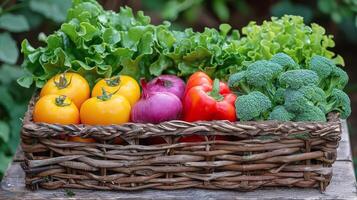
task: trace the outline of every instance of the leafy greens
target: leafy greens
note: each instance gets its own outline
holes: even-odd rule
[[[23,65],[26,71],[26,75],[18,80],[20,85],[27,87],[35,83],[37,87],[42,87],[47,80],[56,74],[65,71],[73,71],[82,74],[92,86],[98,78],[121,74],[129,75],[137,79],[144,77],[148,79],[163,74],[175,74],[185,77],[200,69],[213,77],[227,79],[229,74],[236,72],[244,68],[251,62],[262,59],[268,59],[277,52],[283,51],[299,63],[307,62],[314,53],[331,58],[335,54],[326,49],[333,46],[332,36],[326,36],[323,28],[315,24],[311,28],[303,24],[302,18],[295,16],[285,16],[280,19],[272,18],[272,22],[264,22],[262,26],[258,26],[253,22],[243,29],[244,37],[240,37],[239,31],[235,30],[231,31],[231,26],[223,23],[218,29],[207,28],[202,32],[195,32],[191,29],[180,31],[172,30],[168,21],[158,25],[150,25],[150,18],[139,11],[135,16],[129,7],[121,8],[119,12],[106,11],[94,0],[74,0],[72,6],[68,11],[66,20],[59,30],[45,38],[46,46],[35,48],[31,46],[27,40],[22,41],[22,51],[25,57]],[[339,65],[342,59],[338,56]]]

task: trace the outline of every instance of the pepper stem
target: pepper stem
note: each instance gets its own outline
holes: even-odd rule
[[[68,96],[63,95],[59,95],[61,96],[56,97],[55,102],[56,105],[60,107],[70,106],[69,105],[71,104],[69,103],[65,103],[65,101],[67,97]]]
[[[113,95],[117,92],[118,92],[119,89],[112,93],[107,92],[104,88],[105,87],[100,88],[102,89],[102,95],[96,97],[99,99],[103,101],[105,101],[110,100]]]
[[[119,75],[115,76],[111,78],[108,78],[104,79],[107,85],[111,87],[115,87],[119,85],[121,80]]]
[[[217,79],[214,79],[212,90],[212,91],[208,93],[209,95],[217,101],[221,101],[225,98],[219,93],[220,89],[220,84],[219,79],[215,78]]]
[[[55,86],[59,89],[63,89],[66,88],[70,85],[72,80],[72,76],[71,75],[69,82],[66,77],[66,72],[68,71],[63,72],[61,75],[60,73],[59,79],[57,82],[55,78],[54,81]]]

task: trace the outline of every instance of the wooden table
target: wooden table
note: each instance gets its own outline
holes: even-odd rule
[[[72,197],[70,199],[196,199],[269,199],[357,199],[356,185],[347,127],[345,120],[342,124],[343,135],[338,150],[338,155],[337,160],[333,166],[333,177],[331,182],[324,193],[320,193],[318,190],[312,189],[286,188],[276,188],[262,189],[251,192],[221,191],[194,189],[187,189],[171,191],[153,190],[148,190],[132,192],[109,192],[85,190],[45,190],[41,189],[37,191],[30,191],[25,188],[24,179],[25,175],[19,164],[23,157],[21,149],[19,149],[8,169],[1,183],[0,195],[0,199],[60,199]]]

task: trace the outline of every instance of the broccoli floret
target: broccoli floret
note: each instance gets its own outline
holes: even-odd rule
[[[271,84],[272,79],[282,72],[282,68],[283,67],[278,64],[263,60],[259,61],[257,61],[249,65],[246,71],[245,76],[248,84],[254,87],[264,87],[268,84]]]
[[[276,63],[280,65],[286,70],[300,69],[299,68],[299,66],[291,57],[284,53],[277,53],[272,57],[270,61]]]
[[[331,96],[327,99],[327,103],[324,107],[327,113],[333,111],[337,111],[341,114],[341,118],[346,119],[351,113],[351,109],[350,100],[347,94],[341,90],[339,89],[333,89],[331,93]]]
[[[268,61],[264,60],[260,60],[250,64],[245,71],[238,72],[230,76],[228,83],[230,88],[234,90],[234,89],[238,89],[246,94],[252,91],[260,91],[268,96],[272,97],[275,92],[275,85],[276,79],[283,69],[281,65]]]
[[[285,89],[283,88],[278,88],[275,93],[273,99],[274,104],[276,105],[283,104],[284,102],[284,97]]]
[[[325,90],[327,94],[331,94],[332,90],[336,88],[342,90],[347,85],[349,78],[347,73],[342,69],[336,66],[336,67],[333,68],[331,75],[328,79],[327,77],[324,82],[320,84],[320,88],[321,87]]]
[[[318,75],[320,79],[320,80],[324,80],[326,78],[331,74],[334,67],[336,67],[332,60],[329,59],[322,56],[316,55],[311,58],[310,63],[309,65],[311,70],[315,71]]]
[[[294,112],[302,112],[306,109],[304,108],[312,105],[320,107],[326,104],[326,97],[325,93],[322,89],[317,86],[311,85],[306,85],[308,86],[303,86],[297,90],[292,89],[290,88],[285,90],[284,96],[285,98],[284,104],[289,111]]]
[[[297,113],[304,112],[305,108],[308,106],[314,106],[314,104],[306,98],[304,94],[300,91],[292,89],[286,89],[284,96],[285,96],[285,100],[284,105],[286,109],[290,112]]]
[[[245,78],[245,71],[242,71],[231,75],[228,80],[228,84],[229,88],[233,90],[237,90],[239,89],[245,93],[247,93],[246,94],[250,92],[250,90],[246,83]]]
[[[315,106],[307,106],[303,112],[298,113],[294,119],[294,121],[311,121],[322,122],[326,122],[326,117],[324,112],[319,108]]]
[[[307,85],[309,86],[303,86],[297,90],[300,92],[304,95],[304,97],[311,101],[315,104],[319,104],[325,102],[326,102],[326,95],[325,93],[320,87],[312,85]]]
[[[308,85],[317,85],[319,78],[315,71],[310,70],[300,69],[298,70],[292,70],[285,72],[280,76],[279,81],[281,86],[285,86],[289,87],[293,89],[298,89],[303,86]]]
[[[254,91],[246,95],[243,95],[238,97],[235,103],[237,118],[238,118],[242,121],[246,121],[254,119],[255,120],[261,120],[266,119],[265,114],[266,116],[268,111],[272,106],[270,99],[262,93],[257,91]]]
[[[276,106],[270,114],[269,117],[270,120],[286,121],[290,121],[296,116],[292,113],[291,113],[284,108],[286,107],[279,105],[281,106]]]
[[[321,56],[313,56],[310,62],[310,69],[314,71],[318,74],[320,80],[319,85],[319,87],[326,91],[327,96],[330,96],[331,93],[334,88],[341,89],[345,87],[347,83],[349,78],[346,72],[340,68],[336,66],[332,60]]]

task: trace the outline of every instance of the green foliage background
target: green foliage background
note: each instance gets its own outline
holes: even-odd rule
[[[333,0],[301,1],[286,0],[276,1],[246,0],[140,0],[134,1],[100,0],[106,9],[118,10],[120,6],[129,5],[135,10],[144,10],[146,14],[151,16],[154,23],[159,23],[163,20],[173,21],[174,28],[181,29],[192,26],[195,30],[203,30],[203,26],[211,26],[216,28],[221,23],[230,23],[235,29],[247,25],[250,20],[258,20],[267,19],[270,15],[279,16],[286,14],[302,15],[306,23],[315,22],[325,24],[329,33],[346,36],[345,43],[357,43],[357,0],[343,0],[339,1]],[[26,73],[18,66],[22,61],[22,57],[19,51],[20,42],[26,37],[37,46],[42,44],[34,42],[45,38],[44,32],[48,34],[56,30],[65,19],[67,10],[71,5],[71,0],[1,0],[0,5],[0,178],[5,170],[18,145],[22,118],[34,88],[25,89],[16,84],[16,80]]]
[[[14,2],[14,1],[4,0],[0,7],[0,96],[0,177],[1,177],[17,148],[19,141],[19,134],[21,127],[21,119],[27,108],[27,103],[33,92],[33,88],[25,89],[18,85],[16,81],[19,77],[23,76],[24,72],[19,65],[21,58],[19,50],[19,40],[24,37],[28,37],[33,34],[38,34],[38,29],[42,24],[47,23],[49,30],[56,28],[66,18],[66,11],[71,5],[71,0],[27,0]]]

